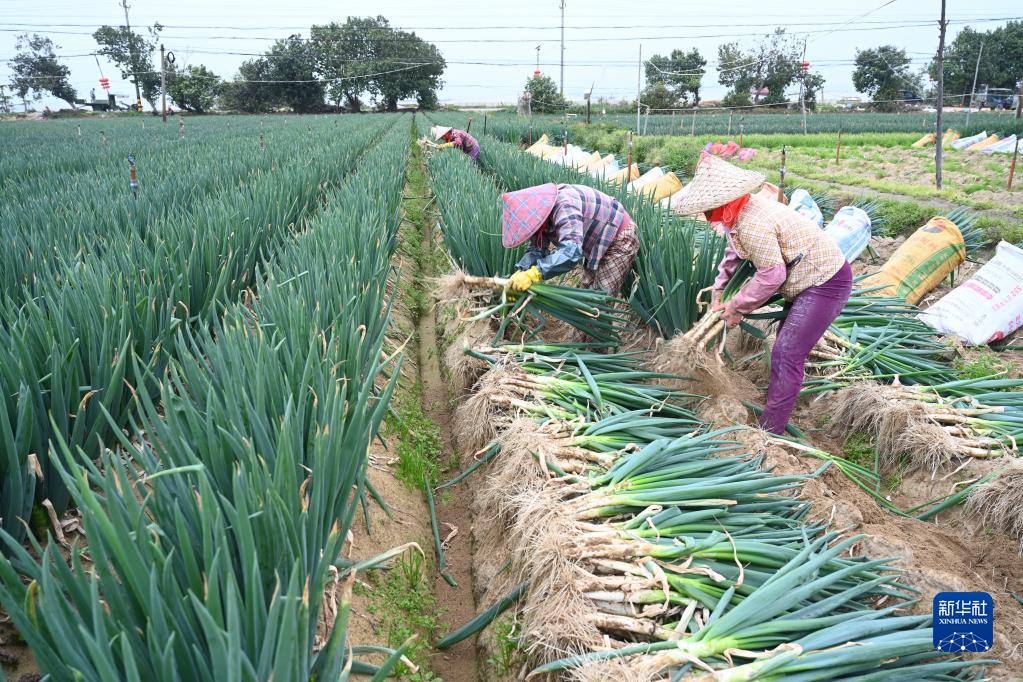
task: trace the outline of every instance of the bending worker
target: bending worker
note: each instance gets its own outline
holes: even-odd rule
[[[442,144],[437,145],[438,149],[456,148],[460,149],[471,158],[474,162],[478,162],[478,158],[480,151],[478,141],[466,131],[442,126],[435,126],[432,131],[435,140],[439,141],[443,140]]]
[[[582,185],[549,183],[503,194],[502,244],[507,248],[514,248],[530,240],[530,246],[511,277],[509,287],[516,291],[525,291],[534,283],[571,271],[579,264],[583,265],[582,286],[600,290],[617,297],[639,249],[635,223],[618,200],[590,187]]]
[[[737,326],[744,316],[762,306],[778,292],[786,299],[787,316],[781,323],[771,355],[770,381],[761,426],[773,434],[784,434],[804,379],[805,362],[810,352],[847,303],[852,287],[851,267],[836,244],[816,224],[782,204],[765,197],[749,194],[761,186],[765,179],[761,174],[736,167],[715,156],[707,155],[700,161],[686,195],[676,210],[683,215],[704,214],[717,230],[727,236],[729,245],[715,281],[712,308],[723,312],[727,327]],[[721,303],[722,291],[742,260],[750,260],[756,268],[756,275],[729,301]]]

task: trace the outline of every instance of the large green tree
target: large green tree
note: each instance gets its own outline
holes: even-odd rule
[[[249,112],[257,112],[287,109],[297,113],[314,113],[323,110],[325,98],[325,87],[315,70],[315,54],[309,42],[296,35],[278,41],[261,57],[243,62],[235,79],[224,86],[224,103],[227,108]]]
[[[530,98],[530,110],[534,113],[561,113],[567,108],[567,102],[561,94],[557,85],[548,75],[538,75],[529,78],[526,83],[526,91]]]
[[[669,56],[654,55],[645,65],[645,74],[648,90],[652,98],[663,101],[662,92],[667,94],[668,107],[698,105],[700,100],[699,93],[706,65],[706,61],[697,49],[693,49],[687,52],[677,49],[672,51]],[[645,93],[642,101],[647,102],[648,98]],[[663,85],[663,91],[656,86]]]
[[[977,78],[978,91],[985,85],[994,88],[1016,88],[1023,75],[1023,21],[1010,21],[1003,25],[988,31],[979,31],[966,26],[946,48],[944,64],[944,92],[954,95],[963,95],[962,102],[967,102],[972,88],[978,56],[982,57]],[[933,60],[929,68],[930,77],[935,78],[937,73],[936,64]],[[982,42],[984,46],[982,56],[980,51]]]
[[[195,113],[205,113],[211,110],[223,86],[221,78],[203,65],[183,67],[172,72],[168,72],[167,87],[167,93],[180,108]]]
[[[314,52],[317,72],[327,81],[330,99],[339,105],[343,102],[351,111],[361,111],[365,98],[370,98],[387,110],[395,111],[400,100],[414,96],[421,105],[434,107],[446,63],[435,45],[426,42],[415,34],[393,28],[384,16],[372,17],[348,17],[343,24],[336,23],[312,26],[310,41]]]
[[[76,108],[75,102],[76,92],[69,82],[70,72],[67,66],[59,63],[56,54],[57,46],[46,36],[23,34],[17,37],[16,45],[17,53],[9,63],[12,74],[10,82],[13,90],[22,100],[26,100],[30,92],[36,101],[47,93],[70,104],[72,109]]]
[[[753,45],[744,47],[738,42],[722,44],[718,49],[718,61],[719,83],[731,88],[725,99],[726,105],[747,106],[753,104],[783,104],[787,102],[786,90],[801,79],[815,91],[824,83],[823,76],[815,72],[802,72],[800,68],[803,49],[802,42],[786,34],[782,27]],[[807,102],[814,103],[811,97]],[[761,94],[766,87],[767,93]]]
[[[875,48],[856,51],[855,66],[852,80],[856,90],[871,97],[874,107],[883,111],[893,111],[899,108],[897,100],[900,90],[908,90],[919,91],[920,87],[919,77],[911,72],[911,61],[904,49],[891,45],[886,45]]]
[[[98,53],[106,57],[117,66],[123,79],[130,80],[138,85],[143,99],[149,102],[155,112],[156,101],[160,93],[161,77],[153,62],[153,53],[157,46],[161,25],[157,23],[148,28],[146,37],[126,26],[102,26],[92,34],[99,46]]]
[[[343,24],[334,22],[326,25],[314,25],[311,29],[310,40],[313,50],[317,73],[327,81],[327,92],[331,100],[338,106],[344,105],[354,112],[361,111],[363,104],[362,98],[367,94],[372,94],[373,82],[371,74],[374,70],[374,50],[373,33],[389,26],[387,20],[383,16],[373,17],[349,17]]]
[[[416,34],[403,31],[394,31],[389,35],[382,35],[377,41],[375,65],[378,73],[373,78],[375,89],[379,96],[381,105],[388,111],[396,111],[398,101],[414,96],[420,104],[436,103],[436,93],[442,84],[441,80],[446,64],[445,60],[436,46],[421,39]]]

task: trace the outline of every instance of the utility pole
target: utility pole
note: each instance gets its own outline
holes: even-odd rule
[[[639,57],[637,67],[637,97],[636,120],[636,134],[640,134],[640,118],[641,96],[641,86],[642,64],[642,46],[640,42],[639,49]]]
[[[125,18],[125,26],[129,36],[128,43],[129,51],[129,55],[131,63],[137,100],[136,107],[137,111],[142,111],[141,97],[137,69],[137,64],[134,52],[131,47],[133,42],[129,39],[131,30],[128,11],[129,7],[127,0],[121,0],[121,4],[124,10]]]
[[[536,60],[536,72],[539,73],[540,69],[540,50],[541,46],[539,43],[536,47],[536,51],[537,55]]]
[[[984,42],[982,41],[979,49],[975,67],[975,72],[970,97],[969,106],[966,119],[965,127],[969,128],[969,121],[974,103],[975,94],[981,58],[983,52]]]
[[[160,48],[161,70],[161,83],[162,105],[162,121],[166,124],[167,117],[166,94],[166,79],[165,56],[165,51],[164,46],[161,42]]]
[[[939,24],[939,44],[937,56],[937,94],[935,148],[935,172],[936,188],[940,190],[942,186],[942,168],[943,138],[942,121],[944,93],[943,72],[943,61],[946,29],[947,25],[946,18],[946,0],[941,1],[941,16]]]
[[[561,49],[560,72],[560,93],[563,98],[564,96],[564,56],[565,52],[564,35],[565,27],[564,20],[565,0],[561,0],[560,4],[561,14]]]
[[[1017,96],[1017,102],[1015,115],[1015,119],[1018,120],[1021,118],[1021,114],[1023,114],[1023,76],[1021,76],[1020,84],[1020,88],[1019,92]]]
[[[807,131],[807,115],[805,103],[805,93],[806,77],[808,74],[808,67],[806,61],[807,38],[804,38],[802,61],[800,65],[800,72],[801,76],[800,85],[800,99],[802,118],[802,122],[803,134],[805,135]]]

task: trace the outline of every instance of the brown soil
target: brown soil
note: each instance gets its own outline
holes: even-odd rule
[[[459,586],[451,587],[438,571],[434,581],[434,591],[441,611],[440,618],[444,632],[450,632],[476,617],[476,606],[472,590],[471,497],[469,493],[472,482],[468,480],[446,490],[450,500],[444,505],[437,499],[437,520],[442,538],[450,537],[445,548],[447,566],[446,572]],[[443,355],[438,325],[438,307],[433,305],[419,317],[417,332],[419,371],[422,393],[423,409],[441,428],[445,452],[437,454],[440,462],[448,461],[446,454],[455,450],[452,432],[452,399],[457,398],[457,388],[454,396],[442,372],[441,359]],[[439,654],[433,661],[434,671],[447,682],[470,682],[477,679],[477,670],[475,638],[468,638]],[[441,273],[433,272],[433,250],[439,248],[434,219],[427,214],[422,230],[423,249],[428,255],[420,261],[422,281],[429,281]]]
[[[395,450],[390,442],[383,445],[376,441],[370,449],[367,477],[391,510],[391,516],[386,515],[374,502],[370,503],[370,525],[368,529],[361,513],[357,514],[353,528],[352,557],[358,561],[414,541],[429,558],[432,551],[432,539],[428,509],[420,491],[411,491],[402,483],[396,479],[391,466],[396,459]],[[388,633],[381,626],[380,619],[369,612],[369,605],[372,601],[372,586],[362,581],[365,591],[357,591],[352,597],[352,614],[349,621],[349,640],[356,645],[392,646],[397,643],[388,641]],[[328,595],[325,606],[328,616],[333,608],[332,595]],[[384,659],[380,656],[365,656],[367,662],[378,664]]]
[[[39,668],[29,647],[19,636],[11,623],[0,623],[0,672],[12,682],[34,682],[39,679]]]

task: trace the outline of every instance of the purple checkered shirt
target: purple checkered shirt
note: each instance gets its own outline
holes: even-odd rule
[[[531,246],[546,251],[550,244],[561,245],[568,243],[579,244],[585,259],[584,267],[589,270],[596,270],[610,246],[614,241],[620,227],[631,222],[631,218],[618,200],[588,186],[569,184],[559,184],[556,203],[549,219],[543,228],[534,235]]]
[[[452,129],[451,134],[451,141],[455,147],[461,148],[471,159],[476,160],[480,152],[478,141],[466,131]]]

